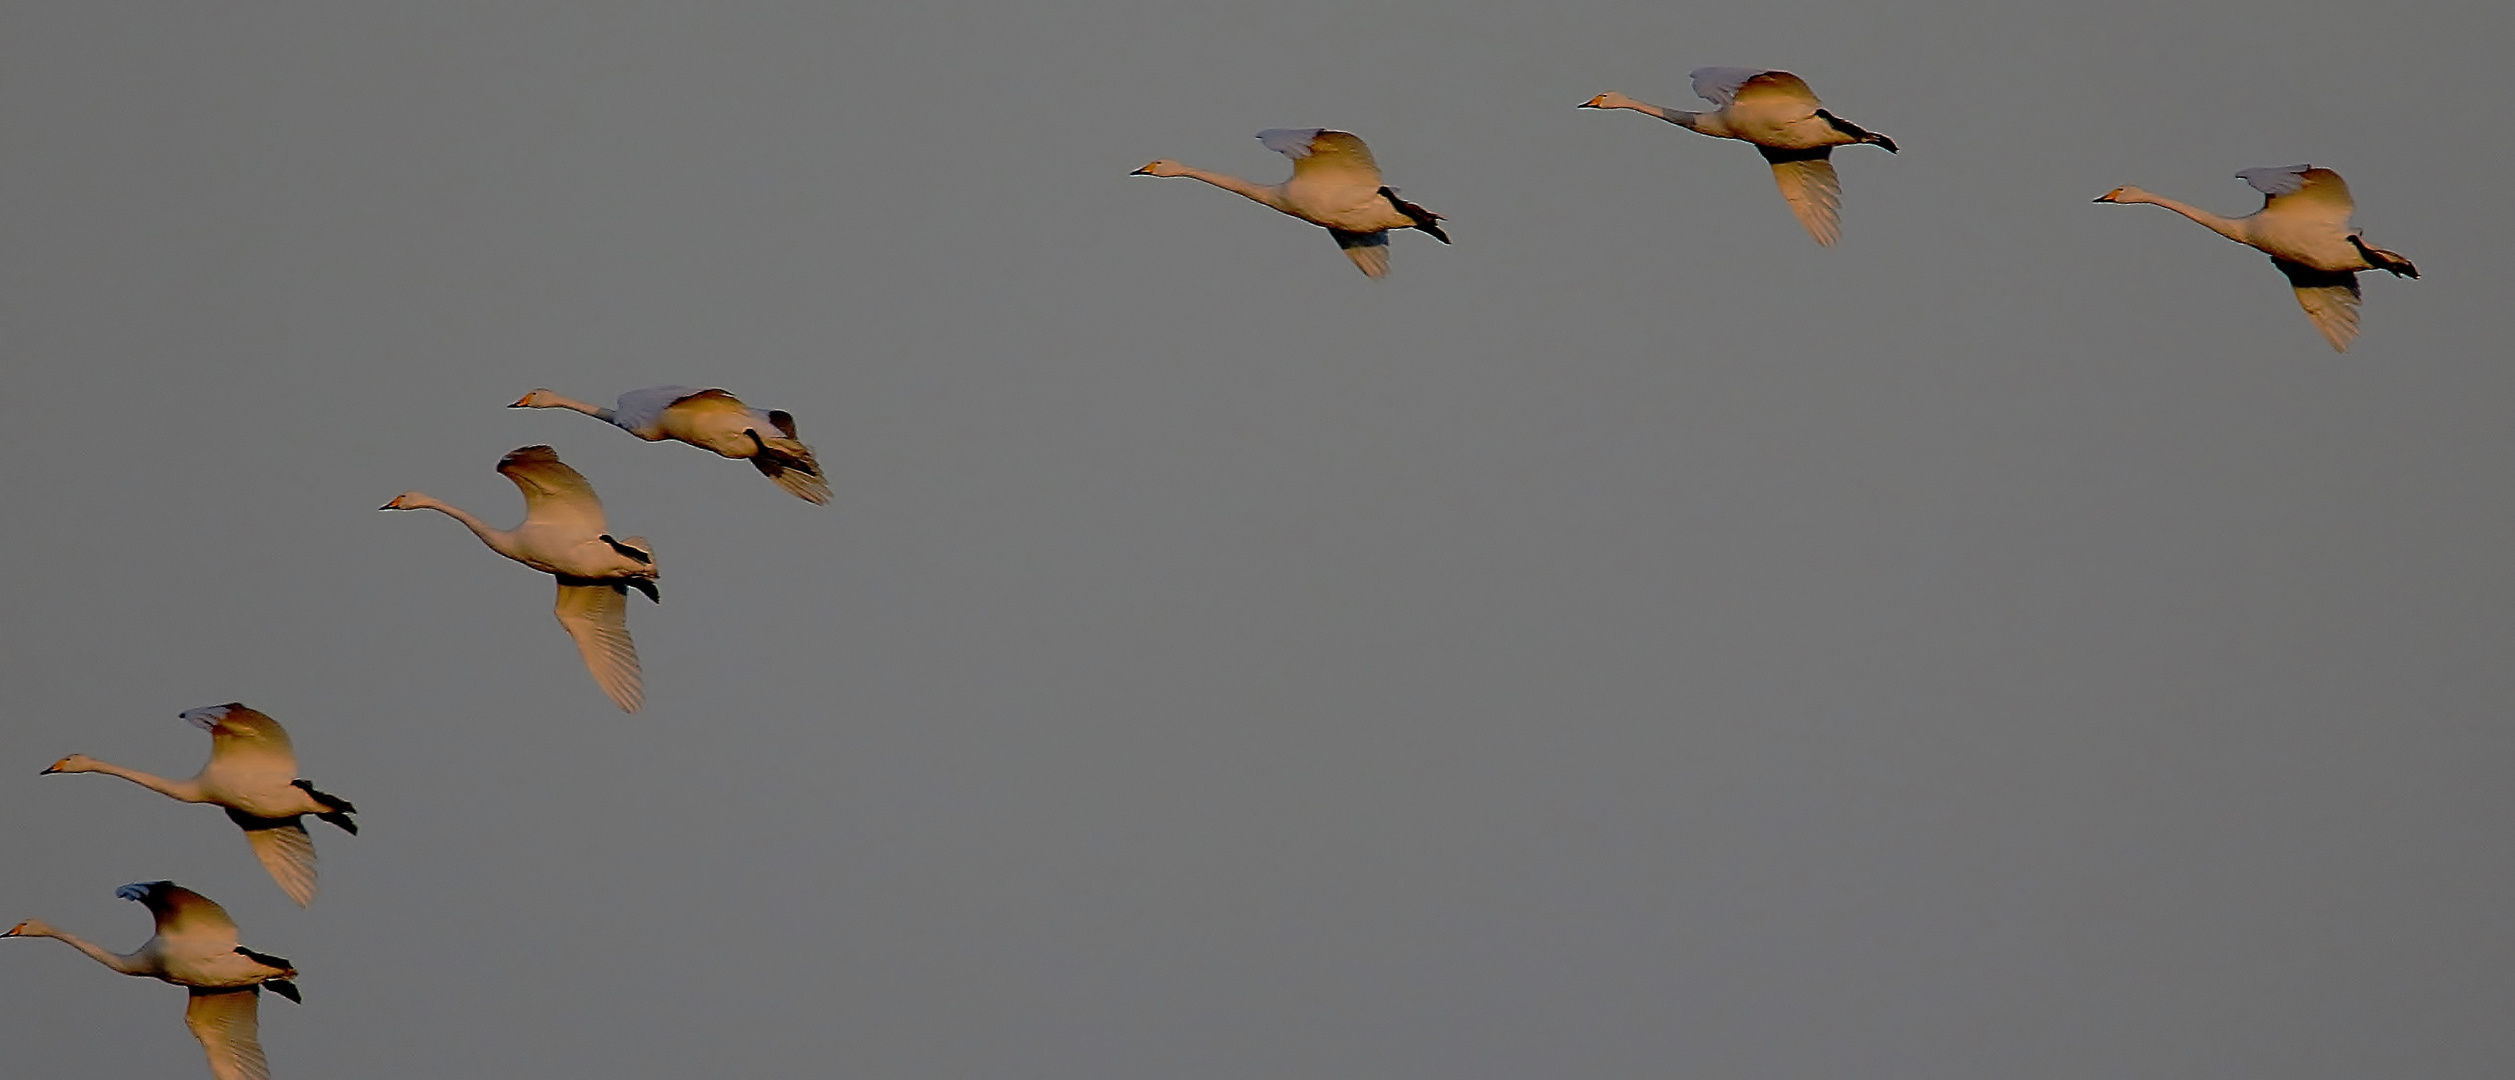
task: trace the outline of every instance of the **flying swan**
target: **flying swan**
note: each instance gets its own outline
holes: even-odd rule
[[[1266,147],[1293,159],[1293,174],[1281,184],[1264,185],[1161,158],[1129,174],[1194,178],[1243,196],[1284,213],[1327,229],[1355,265],[1368,276],[1378,278],[1389,274],[1389,231],[1416,228],[1447,244],[1451,242],[1438,223],[1442,216],[1399,198],[1397,190],[1384,184],[1370,150],[1359,137],[1339,130],[1309,129],[1267,129],[1256,136]]]
[[[503,457],[496,468],[519,488],[526,502],[526,519],[514,530],[499,530],[467,512],[419,492],[406,492],[379,508],[385,510],[433,509],[459,520],[495,552],[557,578],[556,616],[574,640],[592,677],[621,710],[634,713],[643,705],[642,676],[634,644],[628,632],[626,591],[633,587],[658,602],[657,571],[651,547],[640,536],[620,539],[610,535],[599,499],[585,477],[561,461],[549,445],[536,445],[516,449]]]
[[[613,424],[646,441],[678,440],[732,459],[749,460],[757,470],[793,495],[816,504],[828,504],[832,493],[810,447],[800,441],[793,416],[783,410],[755,410],[723,389],[658,386],[622,393],[613,409],[565,398],[547,389],[537,389],[510,404],[509,408],[563,408],[578,411]]]
[[[1578,108],[1635,110],[1702,134],[1750,142],[1770,164],[1778,187],[1797,219],[1820,245],[1831,246],[1839,237],[1840,186],[1829,156],[1836,146],[1873,144],[1895,154],[1898,148],[1893,140],[1831,114],[1801,78],[1787,71],[1736,67],[1703,67],[1689,73],[1695,93],[1719,107],[1709,114],[1656,106],[1610,90],[1591,99]]]
[[[2366,245],[2361,232],[2348,226],[2355,205],[2344,181],[2334,170],[2304,165],[2247,168],[2234,174],[2265,195],[2264,205],[2251,215],[2230,219],[2130,186],[2116,188],[2093,200],[2100,203],[2150,203],[2174,211],[2227,238],[2263,251],[2287,278],[2304,313],[2336,351],[2345,352],[2358,333],[2361,293],[2356,273],[2363,270],[2385,270],[2397,277],[2418,278],[2417,267],[2399,254]]]
[[[300,779],[290,737],[277,721],[238,702],[188,710],[178,716],[212,736],[210,759],[195,776],[178,781],[75,754],[62,757],[42,774],[94,772],[117,776],[181,801],[219,805],[244,832],[255,855],[287,895],[301,907],[310,904],[317,892],[316,853],[302,819],[309,814],[356,835],[355,806]]]
[[[264,986],[294,1002],[302,999],[292,980],[298,974],[289,961],[240,946],[236,924],[217,903],[169,881],[128,884],[116,890],[116,897],[142,902],[155,918],[156,934],[132,953],[121,955],[35,919],[20,922],[0,937],[49,937],[60,940],[119,973],[155,978],[190,990],[185,1022],[204,1050],[215,1080],[268,1080],[270,1072],[258,1039],[258,996]]]

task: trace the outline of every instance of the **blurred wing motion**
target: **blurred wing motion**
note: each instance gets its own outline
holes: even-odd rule
[[[1777,70],[1716,66],[1696,69],[1689,73],[1695,93],[1723,109],[1740,101],[1756,104],[1786,102],[1803,104],[1812,109],[1821,103],[1804,81],[1792,73]]]
[[[316,854],[310,838],[300,818],[273,819],[256,817],[230,807],[226,813],[244,832],[256,857],[288,896],[301,907],[309,905],[317,892]]]
[[[185,1018],[187,1026],[202,1046],[215,1080],[269,1080],[270,1074],[266,1058],[258,1040],[258,987],[247,987],[228,989],[192,988]]]
[[[1324,129],[1268,129],[1257,136],[1266,147],[1294,159],[1294,179],[1307,183],[1324,182],[1376,189],[1381,186],[1380,172],[1368,147],[1359,137],[1346,132]]]
[[[2272,261],[2290,281],[2301,308],[2336,351],[2345,351],[2358,334],[2361,293],[2356,274],[2348,271],[2323,271],[2275,257]]]
[[[614,412],[614,424],[648,438],[655,438],[649,432],[658,428],[663,412],[677,402],[699,392],[689,387],[666,385],[629,391],[620,394]]]
[[[1840,191],[1837,175],[1829,160],[1830,147],[1801,151],[1786,151],[1757,146],[1771,164],[1777,186],[1800,223],[1820,245],[1830,246],[1840,238],[1839,215]]]
[[[781,435],[775,438],[754,437],[758,445],[751,461],[755,468],[789,493],[813,503],[825,505],[830,501],[831,491],[811,449],[800,440],[792,415],[782,410],[770,410],[767,414],[771,424]]]
[[[1390,253],[1388,233],[1384,231],[1366,232],[1353,232],[1332,228],[1328,230],[1353,263],[1369,277],[1377,278],[1386,276],[1390,271]]]
[[[643,705],[642,675],[638,657],[627,627],[626,585],[562,576],[558,578],[555,614],[575,642],[590,673],[607,696],[625,712],[637,712]]]

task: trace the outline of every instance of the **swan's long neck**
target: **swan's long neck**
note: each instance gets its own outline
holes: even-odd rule
[[[548,394],[549,402],[544,407],[557,407],[571,409],[589,415],[606,422],[617,423],[616,415],[613,409],[571,399],[555,394]]]
[[[2249,242],[2242,219],[2229,219],[2172,199],[2140,191],[2135,196],[2122,200],[2150,203],[2178,213],[2229,239],[2239,242]]]
[[[1601,104],[1602,108],[1626,108],[1658,118],[1675,125],[1699,132],[1706,132],[1705,119],[1713,114],[1686,111],[1653,104],[1618,95]]]
[[[203,786],[198,778],[175,780],[101,761],[85,762],[85,767],[74,771],[96,772],[120,777],[183,802],[207,802]]]
[[[464,525],[492,549],[511,558],[521,558],[516,542],[516,533],[497,529],[466,511],[433,498],[409,500],[406,509],[431,509],[446,514]]]
[[[25,928],[18,936],[37,936],[50,937],[65,943],[117,972],[134,975],[146,975],[154,973],[144,958],[145,950],[128,955],[117,954],[73,934],[46,926]]]
[[[1261,185],[1235,176],[1213,172],[1189,166],[1181,166],[1177,175],[1193,178],[1241,195],[1259,203],[1281,210],[1285,208],[1280,185]]]

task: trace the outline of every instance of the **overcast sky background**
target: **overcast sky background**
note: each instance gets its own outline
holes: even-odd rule
[[[279,1077],[822,1075],[895,1078],[1669,1077],[2504,1077],[2515,1060],[2509,753],[2515,750],[2515,359],[2507,330],[2508,14],[2490,5],[1549,3],[1481,13],[1436,4],[603,3],[13,3],[0,17],[0,309],[14,402],[0,428],[0,547],[14,571],[0,658],[12,705],[0,780],[0,921],[36,916],[125,950],[150,932],[116,885],[170,877],[225,903],[253,946],[300,964],[305,1006],[265,998],[263,1036]],[[651,704],[625,717],[603,700],[550,615],[550,585],[436,516],[374,510],[414,487],[509,524],[522,512],[497,458],[546,441],[597,484],[616,528],[658,548],[664,603],[632,607]],[[208,744],[176,712],[241,698],[291,727],[306,776],[363,808],[361,837],[317,827],[325,893],[299,913],[222,816],[102,776],[36,777],[66,752],[189,776]],[[2347,357],[2325,347],[2265,259],[2156,208],[2088,204],[2123,183],[2237,214],[2259,205],[2234,170],[2304,161],[2344,173],[2371,241],[2416,259],[2424,280],[2369,279],[2363,336]],[[176,989],[116,976],[53,942],[0,942],[0,1040],[11,1076],[201,1075]],[[1844,240],[1811,244],[1749,147],[1575,104],[1605,89],[1693,108],[1684,72],[1708,64],[1783,66],[1904,151],[1843,150]],[[1454,248],[1401,233],[1390,280],[1366,281],[1320,231],[1196,182],[1124,175],[1157,156],[1271,181],[1287,170],[1251,133],[1318,124],[1361,133],[1405,196],[1447,215]],[[498,408],[538,385],[592,400],[675,381],[794,411],[838,494],[816,509],[733,463],[566,414]]]

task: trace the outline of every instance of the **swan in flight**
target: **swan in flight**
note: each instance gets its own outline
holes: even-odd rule
[[[1750,142],[1770,164],[1779,190],[1802,225],[1820,245],[1833,245],[1839,237],[1840,186],[1829,156],[1836,146],[1873,144],[1893,154],[1899,149],[1893,140],[1831,114],[1802,79],[1787,71],[1734,67],[1703,67],[1689,73],[1695,93],[1719,107],[1713,112],[1690,112],[1646,103],[1617,92],[1602,93],[1577,107],[1599,109],[1632,109],[1699,133]]]
[[[2247,168],[2235,174],[2265,196],[2264,205],[2251,215],[2230,219],[2131,186],[2118,187],[2093,200],[2100,203],[2150,203],[2174,211],[2227,238],[2263,251],[2288,279],[2305,314],[2336,351],[2345,352],[2358,333],[2361,293],[2356,273],[2363,270],[2385,270],[2398,277],[2418,278],[2417,268],[2401,255],[2365,244],[2361,231],[2348,226],[2355,205],[2344,181],[2334,170],[2303,165]]]
[[[536,389],[508,406],[512,408],[564,408],[586,413],[648,441],[678,440],[728,458],[748,460],[764,475],[795,496],[817,504],[828,504],[832,493],[810,447],[800,441],[793,415],[782,410],[756,410],[722,389],[695,389],[678,386],[658,386],[622,393],[614,407],[606,408],[560,396],[547,389]]]
[[[355,806],[300,779],[289,735],[277,721],[240,703],[186,710],[179,717],[209,733],[213,739],[209,761],[191,779],[169,779],[76,754],[60,758],[42,774],[98,772],[123,778],[183,802],[218,804],[243,829],[257,858],[282,889],[301,907],[310,904],[317,891],[315,848],[301,819],[309,814],[356,835]]]
[[[657,571],[651,548],[642,537],[616,538],[609,533],[601,504],[589,482],[545,445],[522,447],[504,456],[496,468],[523,492],[527,518],[513,530],[499,530],[467,512],[419,492],[406,492],[384,505],[383,510],[435,509],[461,522],[495,552],[557,578],[556,616],[575,642],[590,673],[609,698],[625,712],[637,712],[644,700],[640,664],[628,630],[626,591],[633,588],[658,602]]]
[[[258,1039],[258,996],[264,986],[294,1002],[302,999],[292,980],[297,973],[289,961],[240,946],[236,924],[217,903],[169,881],[123,885],[114,895],[144,904],[155,918],[156,934],[132,953],[121,955],[35,919],[19,923],[0,937],[49,937],[58,939],[119,973],[155,978],[190,990],[185,1022],[206,1053],[215,1080],[268,1080],[270,1072]]]
[[[1409,228],[1422,230],[1447,245],[1451,241],[1438,223],[1443,216],[1400,198],[1396,189],[1385,185],[1370,150],[1360,138],[1344,131],[1310,129],[1267,129],[1256,136],[1266,147],[1293,159],[1293,174],[1282,183],[1265,185],[1163,159],[1151,162],[1130,175],[1194,178],[1236,193],[1284,213],[1326,228],[1352,261],[1366,275],[1377,279],[1389,274],[1389,231]]]

